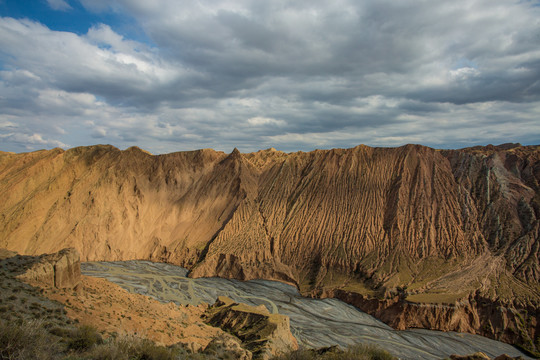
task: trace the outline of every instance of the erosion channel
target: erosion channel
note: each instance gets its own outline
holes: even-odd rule
[[[512,356],[525,355],[510,345],[480,336],[471,334],[414,329],[402,331],[395,330],[371,316],[337,299],[314,299],[302,297],[293,286],[274,281],[254,280],[244,282],[220,278],[187,278],[187,269],[167,264],[144,261],[127,261],[123,262],[89,262],[81,264],[81,270],[84,275],[104,278],[119,285],[129,291],[150,296],[162,302],[173,302],[179,305],[196,305],[202,302],[213,303],[219,295],[226,295],[235,301],[253,305],[263,304],[272,312],[290,316],[291,329],[300,346],[311,348],[336,345],[345,346],[356,343],[374,343],[403,359],[441,359],[453,354],[463,355],[481,351],[492,357],[505,353]]]

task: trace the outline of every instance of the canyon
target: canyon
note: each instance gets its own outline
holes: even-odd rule
[[[241,310],[245,306],[258,309],[262,315],[277,318],[273,322],[282,326],[275,326],[279,341],[272,341],[275,348],[282,349],[293,348],[297,341],[300,347],[310,349],[323,349],[337,345],[343,348],[358,343],[377,345],[400,359],[431,360],[447,358],[452,355],[466,355],[481,351],[491,359],[504,354],[515,357],[527,358],[522,352],[507,344],[476,335],[463,333],[435,331],[422,329],[396,330],[367,314],[337,299],[315,299],[302,297],[295,287],[275,281],[261,280],[238,281],[234,279],[212,278],[187,278],[187,269],[172,265],[145,261],[126,261],[124,262],[88,262],[82,264],[82,273],[91,278],[100,277],[118,285],[131,293],[145,295],[165,303],[173,303],[179,306],[199,306],[217,301],[211,308],[228,308],[227,303],[236,302],[235,306]],[[253,351],[245,340],[250,338],[251,333],[266,333],[267,322],[252,321],[247,323],[257,326],[235,326],[242,329],[244,339],[242,343]],[[233,311],[217,317],[212,314],[210,324],[228,329],[228,323],[243,323]],[[294,341],[285,336],[292,333]],[[233,326],[233,334],[237,333]]]
[[[207,149],[154,156],[136,147],[122,151],[107,145],[0,155],[0,247],[28,256],[56,252],[67,247],[76,248],[83,261],[147,260],[184,266],[192,278],[211,277],[277,280],[295,286],[301,294],[314,297],[336,297],[363,310],[398,329],[416,327],[478,334],[518,345],[534,353],[540,350],[540,324],[538,314],[540,298],[540,146],[502,145],[442,151],[414,144],[396,148],[373,148],[361,145],[354,148],[285,153],[271,149],[244,154],[236,149],[229,154]]]

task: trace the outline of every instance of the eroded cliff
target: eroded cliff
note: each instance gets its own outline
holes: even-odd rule
[[[298,344],[290,330],[290,326],[289,317],[279,314],[271,314],[265,306],[261,305],[256,307],[234,302],[234,301],[221,295],[214,304],[206,310],[205,317],[208,324],[218,327],[238,337],[242,342],[243,347],[251,351],[255,359],[268,359],[280,355],[285,354],[298,349]]]
[[[23,258],[24,271],[16,277],[25,282],[43,287],[62,289],[66,288],[71,289],[75,288],[81,282],[80,257],[76,249],[72,248],[68,248],[52,254],[44,254],[38,257],[30,258]]]
[[[26,254],[53,252],[69,246],[77,248],[83,260],[112,260],[145,259],[169,262],[188,267],[192,276],[218,276],[242,279],[267,278],[296,284],[305,294],[319,295],[339,291],[385,301],[396,297],[414,304],[451,304],[477,296],[487,301],[520,311],[524,309],[538,324],[540,221],[540,150],[538,146],[509,145],[440,151],[417,145],[389,148],[359,147],[287,154],[271,149],[243,155],[237,150],[227,154],[209,149],[153,156],[137,148],[121,151],[108,145],[20,154],[0,153],[0,196],[5,200],[0,206],[0,246]],[[468,330],[482,333],[489,327],[487,318],[481,316],[480,322]],[[525,325],[533,343],[538,337],[538,327]],[[445,329],[444,316],[430,327]],[[418,326],[417,322],[403,319],[405,326]],[[491,336],[502,338],[493,330]]]

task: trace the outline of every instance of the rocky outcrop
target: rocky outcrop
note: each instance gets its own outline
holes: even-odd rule
[[[423,328],[446,331],[466,332],[494,338],[512,344],[518,344],[532,352],[539,345],[535,342],[540,334],[540,327],[538,309],[532,307],[524,308],[519,308],[512,304],[483,298],[479,294],[451,303],[415,303],[407,300],[403,295],[383,300],[372,298],[356,293],[340,290],[319,294],[322,297],[334,297],[353,305],[369,314],[374,316],[396,329],[403,330],[409,328]]]
[[[26,268],[23,273],[17,276],[19,279],[32,284],[36,284],[43,287],[66,288],[74,288],[81,282],[80,261],[80,257],[78,251],[73,248],[68,248],[53,254],[48,254],[37,257]]]
[[[518,144],[507,144],[497,147],[493,146],[470,148],[459,151],[445,151],[444,154],[451,164],[455,179],[474,204],[477,214],[476,218],[485,239],[491,251],[496,253],[500,252],[505,254],[506,265],[510,268],[512,273],[521,280],[538,283],[540,276],[540,154],[537,147],[523,147]]]
[[[0,153],[0,246],[26,254],[38,254],[75,246],[83,260],[118,260],[143,259],[168,262],[188,267],[192,276],[218,276],[242,279],[267,278],[295,284],[305,294],[317,294],[337,290],[355,292],[372,299],[388,300],[401,293],[413,303],[454,303],[477,295],[494,304],[503,303],[520,313],[525,309],[538,309],[540,301],[540,146],[505,145],[441,151],[417,145],[389,148],[359,147],[287,154],[271,149],[245,155],[236,150],[228,154],[207,149],[153,156],[135,147],[122,151],[110,146],[97,146],[22,154]]]
[[[213,326],[217,326],[239,338],[242,342],[243,348],[250,350],[253,354],[254,358],[261,359],[268,359],[274,356],[289,352],[298,349],[298,343],[291,333],[289,319],[287,316],[279,314],[271,314],[263,304],[256,307],[234,302],[229,298],[220,296],[213,306],[209,307],[205,314],[207,323]]]

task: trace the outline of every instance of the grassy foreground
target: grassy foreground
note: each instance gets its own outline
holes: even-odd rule
[[[47,329],[42,321],[0,321],[0,360],[28,360],[32,359],[41,360],[57,359],[74,360],[92,359],[99,360],[143,360],[201,359],[206,357],[193,356],[180,348],[158,346],[149,340],[130,335],[113,337],[105,339],[93,328],[89,326],[82,326],[71,329],[55,327]]]
[[[47,327],[45,322],[38,320],[23,321],[19,320],[11,321],[1,320],[0,325],[0,360],[51,360],[55,359],[72,360],[140,360],[221,359],[232,360],[236,358],[234,354],[228,353],[222,349],[208,348],[201,353],[193,354],[178,346],[165,347],[157,345],[149,340],[132,335],[114,336],[104,340],[100,333],[92,327],[86,325],[71,328]],[[273,360],[309,360],[313,359],[334,360],[390,360],[395,358],[388,353],[371,345],[355,345],[341,351],[337,347],[321,350],[301,350],[273,358]]]
[[[342,350],[337,347],[333,347],[315,350],[300,350],[284,355],[273,358],[273,360],[310,360],[314,359],[327,360],[394,360],[396,358],[386,351],[374,345],[358,344],[350,346],[346,349]]]

